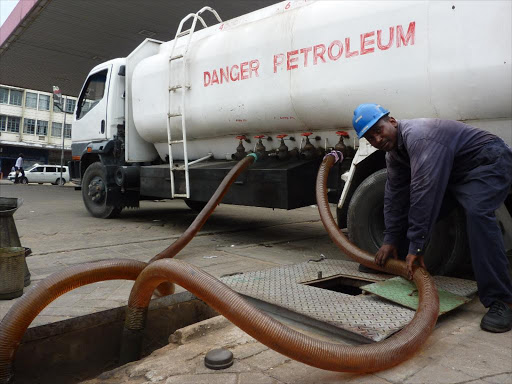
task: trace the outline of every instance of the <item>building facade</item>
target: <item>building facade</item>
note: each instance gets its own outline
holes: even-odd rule
[[[28,169],[33,163],[46,164],[60,164],[62,147],[64,146],[64,162],[71,160],[71,138],[73,115],[77,99],[73,97],[63,96],[63,113],[54,102],[52,93],[14,87],[0,84],[0,171],[5,179],[21,152],[24,156],[24,168]]]

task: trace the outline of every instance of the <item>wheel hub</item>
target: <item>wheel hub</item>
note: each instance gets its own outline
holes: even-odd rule
[[[106,194],[106,188],[104,183],[102,179],[98,177],[94,177],[91,181],[88,186],[88,194],[93,202],[98,203],[102,202],[105,198]]]

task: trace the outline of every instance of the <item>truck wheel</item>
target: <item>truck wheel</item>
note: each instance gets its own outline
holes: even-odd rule
[[[82,197],[86,208],[94,217],[103,218],[112,218],[118,216],[122,209],[123,208],[106,205],[107,195],[107,186],[106,173],[103,165],[99,162],[95,162],[86,169],[82,182]]]
[[[196,212],[200,212],[206,206],[207,202],[193,200],[187,199],[186,198],[185,202],[188,207],[192,210]]]
[[[383,242],[383,232],[385,228],[383,212],[384,192],[387,174],[385,168],[374,173],[364,180],[356,190],[350,202],[347,221],[348,231],[350,240],[363,249],[373,254],[377,252]],[[462,208],[458,206],[445,217],[437,222],[433,229],[430,240],[426,248],[424,259],[430,273],[434,275],[446,275],[453,271],[464,262],[465,258],[469,255],[465,225],[465,216]]]

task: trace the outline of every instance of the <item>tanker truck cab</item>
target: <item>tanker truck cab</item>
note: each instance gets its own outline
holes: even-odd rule
[[[123,146],[124,136],[121,137],[125,119],[124,114],[124,103],[125,81],[124,70],[125,58],[121,58],[108,61],[93,68],[87,77],[81,90],[75,112],[72,136],[72,152],[73,160],[70,164],[71,175],[75,182],[79,181],[88,196],[92,193],[89,188],[101,191],[93,196],[92,206],[88,206],[88,201],[83,200],[89,210],[99,207],[94,207],[95,203],[105,208],[104,203],[106,203],[107,179],[96,176],[90,178],[84,182],[84,177],[90,166],[94,165],[92,171],[95,175],[102,165],[119,164],[124,164]]]
[[[124,76],[119,76],[119,71],[124,64],[124,59],[116,59],[103,63],[93,68],[88,76],[80,93],[75,113],[72,137],[74,149],[73,153],[74,155],[88,143],[102,141],[113,137],[117,132],[117,125],[123,123],[124,119]]]

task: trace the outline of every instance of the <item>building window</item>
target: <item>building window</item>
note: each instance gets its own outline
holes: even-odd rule
[[[35,132],[35,120],[33,119],[24,119],[24,124],[23,133],[28,134],[34,134]]]
[[[65,124],[64,133],[64,137],[70,139],[71,139],[72,125],[73,124]]]
[[[0,104],[7,104],[8,102],[8,100],[9,90],[5,88],[0,88]]]
[[[66,113],[71,113],[71,115],[74,111],[76,103],[76,100],[67,98],[69,99],[66,99],[65,109]]]
[[[37,135],[42,136],[46,136],[47,134],[48,125],[48,121],[38,120],[37,123]]]
[[[22,104],[22,100],[23,92],[21,91],[11,89],[10,92],[9,104],[19,106],[23,105]]]
[[[62,133],[62,123],[54,122],[52,124],[52,129],[51,136],[54,137],[61,137]]]
[[[50,96],[40,94],[39,97],[39,110],[49,110],[50,100]]]
[[[15,133],[19,133],[20,125],[20,118],[18,117],[9,116],[7,122],[7,131],[10,132]]]
[[[7,116],[3,115],[0,115],[0,131],[6,131],[7,127]]]
[[[37,93],[27,92],[26,93],[25,106],[26,108],[30,108],[37,109]]]

